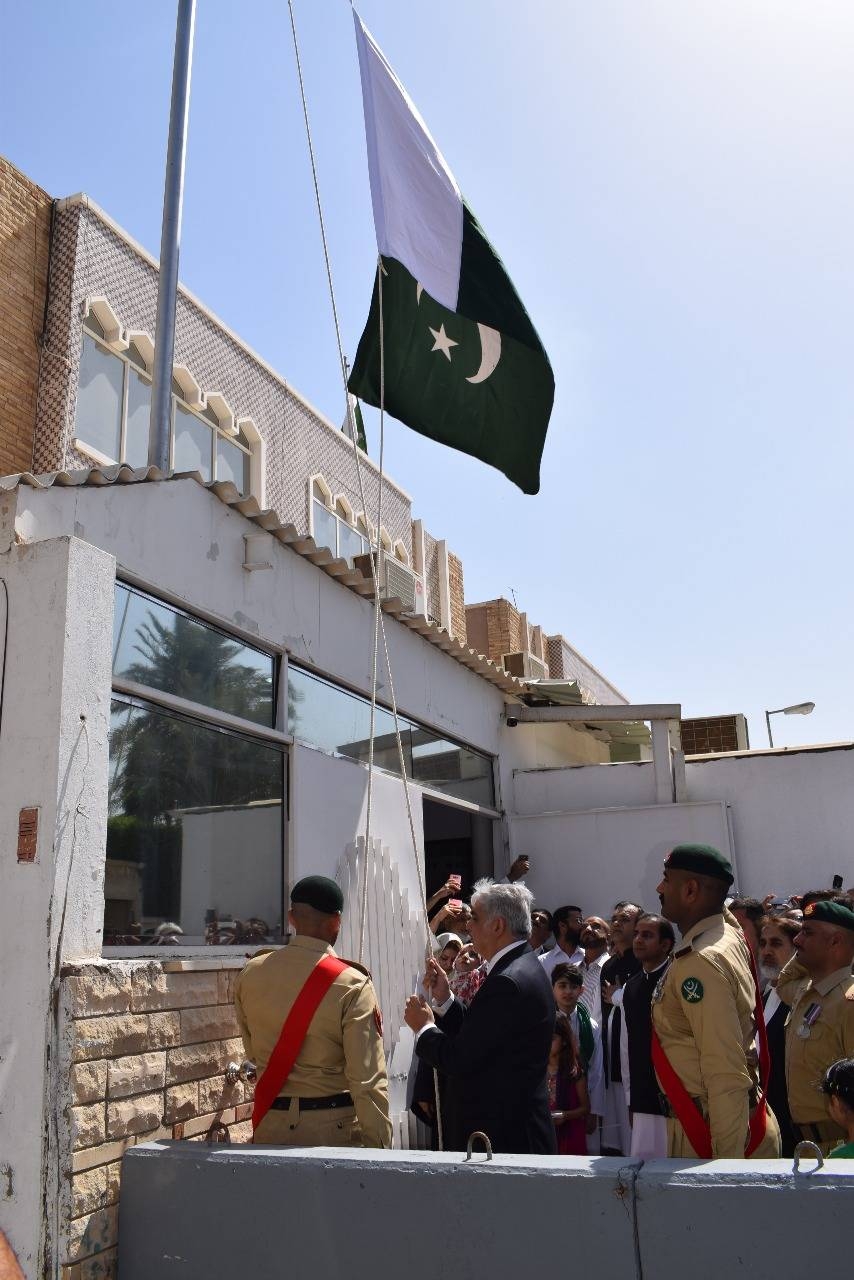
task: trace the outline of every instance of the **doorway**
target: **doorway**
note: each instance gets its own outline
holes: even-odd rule
[[[462,879],[461,897],[468,901],[474,882],[481,877],[492,875],[494,868],[492,819],[471,811],[425,798],[423,800],[423,810],[426,894],[428,898],[443,885],[451,874],[459,874]]]

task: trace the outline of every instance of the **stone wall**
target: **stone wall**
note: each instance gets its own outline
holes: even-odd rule
[[[32,468],[34,430],[36,418],[40,344],[48,270],[51,197],[0,156],[0,474],[12,474]]]
[[[252,1087],[241,1081],[229,1087],[224,1075],[228,1062],[245,1060],[233,1007],[233,987],[238,968],[181,969],[182,961],[125,960],[77,965],[63,970],[62,991],[68,1090],[60,1105],[67,1136],[67,1160],[62,1168],[64,1240],[60,1256],[62,1280],[103,1280],[115,1276],[121,1165],[124,1150],[138,1142],[166,1138],[202,1142],[226,1129],[233,1144],[251,1140]]]

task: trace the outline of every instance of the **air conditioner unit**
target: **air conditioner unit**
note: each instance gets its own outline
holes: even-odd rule
[[[379,558],[378,568],[380,596],[382,600],[397,598],[402,601],[404,614],[425,614],[425,593],[423,579],[409,567],[387,552],[383,552]],[[354,567],[360,571],[364,577],[371,578],[371,558],[369,554],[354,557]]]
[[[510,675],[522,679],[549,679],[548,665],[532,653],[520,651],[502,656],[502,663],[506,672]]]

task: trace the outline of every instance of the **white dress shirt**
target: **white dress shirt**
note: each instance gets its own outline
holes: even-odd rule
[[[566,953],[557,942],[552,949],[539,957],[541,963],[547,975],[550,979],[554,968],[561,963],[569,963],[580,966],[584,956],[583,948],[578,947],[571,955]]]

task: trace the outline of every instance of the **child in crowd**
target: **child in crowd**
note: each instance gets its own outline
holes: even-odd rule
[[[590,1110],[586,1081],[581,1063],[578,1045],[566,1015],[559,1012],[556,1017],[548,1068],[548,1083],[550,1108],[556,1128],[559,1155],[587,1155],[585,1122]]]
[[[829,1153],[829,1158],[854,1158],[854,1058],[839,1059],[827,1069],[821,1087],[827,1098],[827,1107],[830,1118],[847,1132],[847,1141],[839,1145]]]

